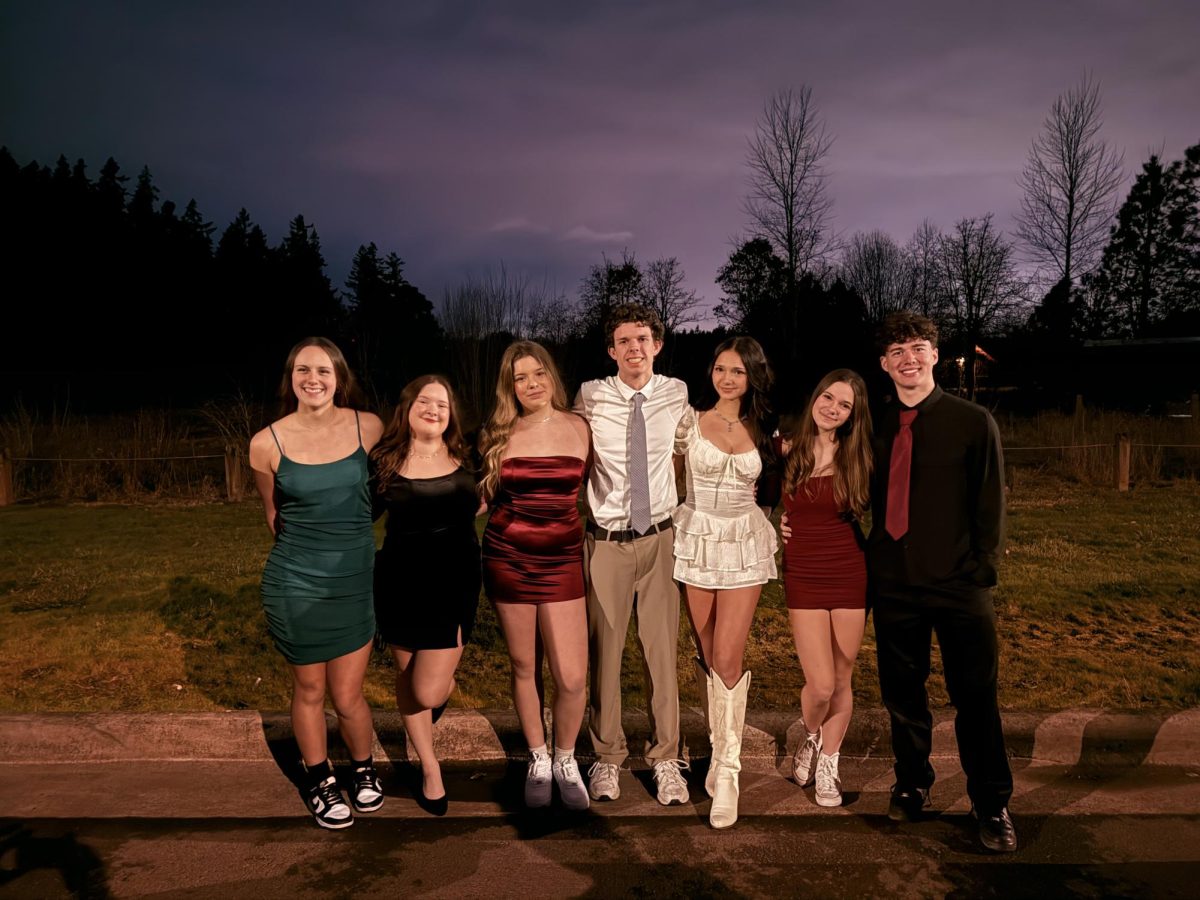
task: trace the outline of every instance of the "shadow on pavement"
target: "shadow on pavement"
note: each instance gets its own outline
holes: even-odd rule
[[[54,826],[42,826],[42,833],[36,833],[27,825],[18,823],[0,826],[0,888],[24,877],[22,891],[26,897],[36,895],[42,892],[31,884],[34,875],[42,870],[57,872],[61,877],[67,892],[76,898],[105,898],[110,896],[105,866],[100,857],[87,845],[79,842],[74,833],[57,834]],[[56,892],[56,886],[46,885],[47,890]]]

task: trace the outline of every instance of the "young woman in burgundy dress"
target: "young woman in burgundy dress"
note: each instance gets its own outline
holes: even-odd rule
[[[501,360],[495,408],[480,438],[483,463],[481,494],[492,509],[483,538],[484,583],[506,638],[511,661],[514,705],[531,753],[525,787],[525,803],[532,808],[550,805],[553,784],[557,784],[564,806],[573,810],[586,809],[590,803],[573,752],[584,714],[588,643],[583,562],[583,536],[577,501],[590,457],[590,433],[586,421],[568,410],[565,391],[549,353],[537,343],[518,340],[507,349]],[[547,747],[543,723],[544,690],[542,680],[543,655],[548,661],[556,687],[553,705],[554,740],[553,757]]]
[[[825,376],[815,388],[796,432],[782,445],[786,455],[783,490],[787,524],[791,531],[784,549],[784,586],[793,636],[805,679],[801,700],[805,736],[793,759],[793,776],[802,787],[816,781],[815,799],[820,806],[839,806],[842,801],[838,771],[839,751],[853,711],[851,678],[865,628],[867,582],[861,532],[856,524],[869,507],[869,482],[872,465],[870,417],[863,378],[849,369],[837,369]]]

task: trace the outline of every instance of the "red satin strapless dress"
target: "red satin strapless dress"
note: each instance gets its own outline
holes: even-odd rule
[[[576,456],[557,455],[551,456],[507,458],[501,461],[500,484],[483,537],[482,548],[485,589],[492,602],[541,603],[569,600],[585,596],[582,525],[577,504],[586,462]]]
[[[856,526],[844,520],[835,499],[832,476],[814,478],[783,499],[792,536],[784,546],[784,583],[787,606],[791,609],[865,609],[867,578],[864,553],[855,534]]]

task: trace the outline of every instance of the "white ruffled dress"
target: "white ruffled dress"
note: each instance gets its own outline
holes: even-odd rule
[[[689,408],[678,424],[674,446],[675,454],[685,454],[687,492],[686,501],[675,510],[674,578],[684,583],[709,589],[727,589],[762,584],[777,577],[775,559],[777,540],[774,528],[755,502],[755,484],[761,473],[762,463],[757,449],[735,454],[724,452],[700,434],[696,410]]]

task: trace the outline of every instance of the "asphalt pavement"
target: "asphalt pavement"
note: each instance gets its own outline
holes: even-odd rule
[[[636,756],[621,777],[622,797],[582,813],[522,809],[523,750],[513,713],[450,710],[436,730],[450,797],[449,815],[431,818],[411,798],[416,775],[397,715],[377,714],[377,747],[387,800],[383,809],[341,832],[324,832],[311,822],[289,777],[296,754],[285,716],[246,712],[170,715],[65,714],[0,716],[0,897],[489,897],[772,897],[1113,896],[1194,897],[1200,894],[1200,712],[1119,713],[1091,710],[1005,714],[1005,725],[1017,788],[1011,805],[1021,843],[1016,854],[994,855],[978,847],[949,714],[937,715],[933,763],[938,774],[930,817],[912,825],[894,825],[885,816],[892,777],[885,716],[880,710],[860,710],[840,758],[845,806],[826,810],[786,778],[799,727],[797,715],[751,713],[746,735],[739,823],[725,832],[709,828],[703,782],[706,747],[695,709],[684,713],[685,737],[695,756],[689,776],[693,803],[667,808],[656,803],[649,772]],[[626,717],[632,746],[639,746],[647,728],[644,714]],[[333,740],[334,762],[346,758]]]

